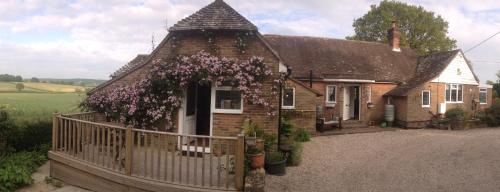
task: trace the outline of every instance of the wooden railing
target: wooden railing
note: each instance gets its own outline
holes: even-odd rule
[[[242,190],[244,175],[244,136],[230,137],[187,135],[138,129],[88,121],[91,115],[74,115],[68,116],[55,115],[53,121],[53,151],[117,173],[146,180],[176,185],[206,189],[227,190]],[[83,118],[84,120],[75,118]]]

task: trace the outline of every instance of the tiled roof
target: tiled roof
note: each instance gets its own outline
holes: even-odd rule
[[[110,76],[112,79],[131,70],[142,63],[146,61],[146,60],[149,55],[143,54],[139,54],[131,61],[125,65],[123,66],[111,75]]]
[[[269,35],[264,35],[265,40],[269,43],[272,48],[278,52],[284,63],[292,68],[292,76],[299,79],[309,78],[309,71],[313,70],[313,78],[318,79],[356,79],[382,81],[397,82],[402,82],[407,80],[413,76],[417,63],[417,56],[415,52],[410,49],[402,49],[402,52],[396,52],[392,51],[392,47],[386,44],[368,42],[344,40],[328,38],[293,36]]]
[[[222,0],[217,0],[203,8],[197,12],[186,18],[180,21],[168,30],[172,32],[174,31],[197,30],[247,30],[256,31],[257,27],[250,22]]]

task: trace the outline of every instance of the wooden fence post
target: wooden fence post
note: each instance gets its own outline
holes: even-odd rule
[[[132,152],[133,142],[133,137],[132,126],[128,126],[126,130],[125,147],[125,171],[126,175],[130,176],[131,175],[132,167],[132,160],[133,156]]]
[[[238,137],[236,145],[235,156],[235,188],[238,190],[243,190],[244,184],[244,172],[245,146],[245,138],[244,134],[239,134]]]
[[[57,149],[58,140],[57,142],[58,135],[59,125],[58,117],[60,115],[57,113],[53,113],[53,119],[52,136],[52,151],[56,151]]]

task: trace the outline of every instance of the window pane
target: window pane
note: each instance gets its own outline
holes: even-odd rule
[[[451,90],[451,102],[456,102],[457,100],[457,90]]]
[[[487,103],[487,90],[483,89],[480,89],[479,95],[479,99],[480,103],[485,104]]]
[[[293,103],[294,98],[292,97],[294,97],[294,93],[293,89],[284,89],[283,96],[283,106],[287,106],[289,107],[294,106],[294,101]]]
[[[335,102],[336,100],[336,87],[334,86],[328,86],[328,102]]]
[[[422,105],[426,106],[430,105],[430,93],[428,91],[424,91],[422,95]]]
[[[216,98],[215,108],[218,109],[241,109],[241,94],[239,91],[235,90],[216,90]]]

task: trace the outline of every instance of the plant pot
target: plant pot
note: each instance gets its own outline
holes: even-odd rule
[[[257,139],[255,144],[255,148],[256,148],[263,151],[264,149],[265,144],[263,139]]]
[[[264,167],[265,161],[265,157],[263,153],[259,153],[261,154],[256,154],[250,155],[250,162],[251,160],[250,167],[253,169],[259,169],[263,167]]]
[[[272,175],[282,176],[286,174],[286,159],[284,159],[284,160],[276,162],[266,162],[265,167],[266,173]]]

